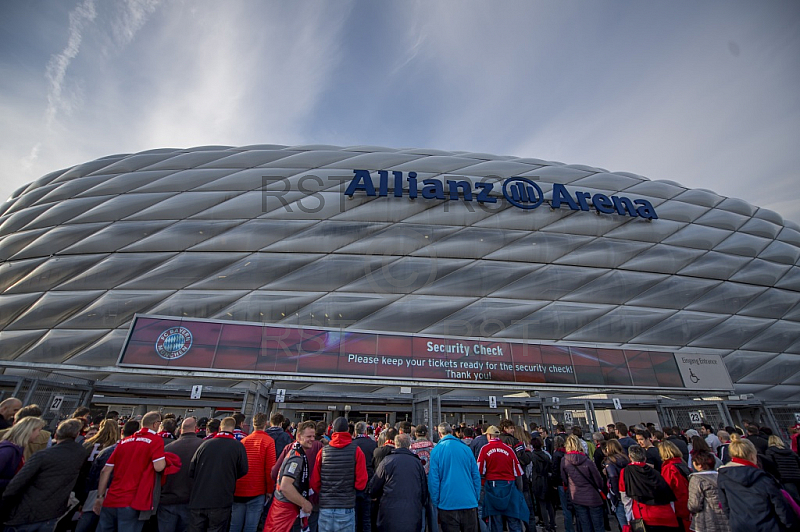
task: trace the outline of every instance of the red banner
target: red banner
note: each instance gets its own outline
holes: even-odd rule
[[[684,384],[673,353],[622,349],[604,349],[573,346],[535,344],[512,341],[343,331],[343,330],[143,316],[134,319],[118,365],[193,370],[215,370],[263,374],[295,374],[419,380],[442,382],[501,382],[557,384],[605,387],[611,386],[662,387],[683,388]]]

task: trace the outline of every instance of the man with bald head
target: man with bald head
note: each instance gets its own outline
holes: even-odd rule
[[[182,422],[179,438],[165,446],[165,452],[171,452],[179,456],[181,461],[181,468],[179,472],[168,476],[166,482],[162,488],[161,497],[157,515],[159,532],[187,532],[191,515],[188,507],[193,481],[189,476],[189,469],[191,460],[199,446],[204,442],[196,436],[197,423],[195,417],[188,417]]]
[[[15,397],[11,397],[0,402],[0,430],[10,427],[13,423],[14,415],[22,408],[22,401]]]

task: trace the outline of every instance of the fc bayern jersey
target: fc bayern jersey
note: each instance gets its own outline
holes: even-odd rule
[[[103,502],[103,506],[114,508],[130,507],[136,510],[152,510],[152,494],[155,483],[156,474],[153,463],[165,459],[164,448],[164,439],[151,430],[143,429],[130,437],[120,441],[106,464],[114,468],[113,479]]]
[[[523,470],[513,450],[507,445],[497,439],[491,441],[482,447],[477,460],[480,473],[487,480],[495,480],[514,481],[516,477],[523,475]]]

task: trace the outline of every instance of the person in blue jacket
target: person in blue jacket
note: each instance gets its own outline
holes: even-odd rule
[[[467,532],[478,532],[479,528],[477,508],[481,489],[481,480],[476,460],[470,448],[453,435],[451,426],[447,423],[441,423],[438,428],[440,438],[439,442],[431,451],[428,478],[429,493],[432,505],[438,508],[438,514],[442,532],[462,531]]]

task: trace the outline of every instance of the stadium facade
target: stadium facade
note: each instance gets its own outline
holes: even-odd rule
[[[109,383],[142,379],[152,385],[186,381],[172,368],[145,364],[150,374],[132,373],[120,359],[136,316],[406,336],[538,345],[570,352],[572,364],[585,352],[618,353],[632,372],[631,352],[670,353],[677,359],[704,356],[723,360],[719,373],[733,382],[717,389],[767,400],[800,400],[800,227],[774,212],[704,190],[593,167],[479,153],[371,147],[257,145],[156,150],[107,157],[48,174],[14,193],[0,208],[0,361],[7,374],[23,370],[62,371]],[[246,367],[234,376],[289,377],[296,369]],[[532,389],[552,382],[508,378],[510,389]],[[174,336],[159,349],[182,348],[184,340]],[[429,382],[398,371],[390,375],[419,384]],[[611,390],[637,384],[628,377]],[[338,378],[347,377],[334,369],[325,373]]]

